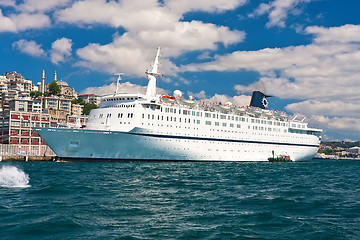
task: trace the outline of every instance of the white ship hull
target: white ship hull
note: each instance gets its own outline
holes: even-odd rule
[[[318,145],[293,144],[230,139],[214,139],[194,137],[145,134],[135,133],[138,131],[128,132],[102,131],[97,130],[75,129],[43,128],[35,128],[38,133],[48,144],[60,159],[78,161],[167,161],[267,161],[268,157],[272,156],[272,152],[281,153],[290,155],[294,161],[308,160],[310,159],[317,153]]]

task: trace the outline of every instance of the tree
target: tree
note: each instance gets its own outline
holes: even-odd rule
[[[83,114],[88,115],[89,115],[91,110],[94,109],[98,108],[97,105],[88,103],[85,103],[84,106],[83,110]]]
[[[78,104],[85,105],[85,101],[80,97],[80,98],[75,99],[70,102],[73,104]]]
[[[59,95],[61,91],[59,86],[58,85],[54,80],[49,86],[49,92],[51,95],[55,95],[55,96]]]
[[[34,98],[38,97],[43,95],[44,94],[38,91],[31,91],[30,94],[31,97]]]

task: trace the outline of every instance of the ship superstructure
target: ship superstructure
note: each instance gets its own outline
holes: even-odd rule
[[[196,101],[192,98],[184,99],[180,91],[176,90],[172,96],[156,95],[156,77],[160,75],[158,71],[160,49],[159,47],[151,71],[145,71],[149,79],[146,94],[134,93],[117,93],[103,96],[99,108],[91,111],[86,127],[82,129],[44,128],[34,128],[60,159],[78,161],[100,160],[110,161],[114,160],[191,161],[265,161],[275,153],[289,156],[296,161],[309,159],[315,155],[320,143],[320,129],[310,128],[304,120],[289,119],[285,112],[267,110],[267,95],[255,90],[253,94],[250,106],[246,107],[235,106],[230,103],[225,104]]]

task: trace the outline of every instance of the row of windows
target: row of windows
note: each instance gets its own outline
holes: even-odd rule
[[[225,120],[240,121],[245,122],[249,122],[248,118],[238,116],[230,115],[226,115],[222,114],[205,112],[204,115],[207,118],[211,118],[219,119],[219,115],[220,115],[220,119]],[[262,119],[257,119],[251,118],[251,123],[255,123],[273,125],[285,127],[286,126],[285,122],[274,121]],[[182,110],[183,114],[183,115],[202,116],[202,112],[190,110]],[[165,109],[165,113],[177,113],[181,114],[181,109],[172,108],[166,107]]]
[[[117,105],[113,105],[106,107],[109,108],[134,108],[135,106],[135,104],[119,104]]]
[[[127,118],[133,118],[134,114],[132,113],[128,113],[127,116]],[[124,114],[125,113],[118,113],[118,118],[123,118]],[[106,118],[111,118],[112,114],[110,113],[109,112],[106,116]],[[100,114],[99,117],[99,118],[103,118],[104,116],[104,114]],[[95,115],[94,114],[93,118],[97,117]]]
[[[104,101],[114,101],[129,100],[136,100],[139,98],[137,97],[120,97],[122,98],[116,97],[118,98],[114,98],[104,99]]]

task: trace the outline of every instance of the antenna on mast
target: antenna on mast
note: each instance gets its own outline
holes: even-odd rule
[[[124,73],[117,73],[113,75],[117,75],[118,76],[117,81],[115,94],[116,93],[120,92],[119,91],[119,81],[121,81],[122,80],[121,75],[124,75]]]

